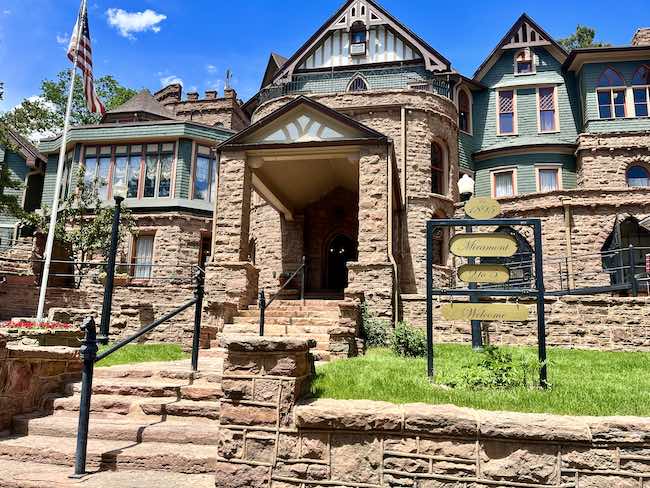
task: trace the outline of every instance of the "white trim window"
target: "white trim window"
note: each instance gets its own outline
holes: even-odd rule
[[[526,48],[519,51],[515,54],[515,75],[529,75],[535,73],[535,63],[534,56],[530,48]]]
[[[144,166],[143,185],[144,188],[143,193],[143,198],[167,198],[171,196],[171,186],[174,157],[175,143],[163,143],[161,144],[146,144],[146,153]]]
[[[535,167],[536,175],[536,186],[538,192],[547,192],[556,191],[562,189],[562,173],[560,164],[546,164],[544,165],[539,165]]]
[[[196,156],[193,179],[193,186],[192,199],[210,202],[215,202],[217,182],[218,165],[215,154],[208,146],[198,146]]]
[[[515,90],[511,89],[509,90],[501,90],[497,92],[497,108],[498,112],[497,117],[497,131],[498,135],[516,135],[517,131],[516,102],[516,94]]]
[[[517,172],[516,168],[505,168],[503,169],[494,170],[491,172],[492,194],[493,198],[511,197],[517,195]]]
[[[136,279],[146,280],[151,278],[152,274],[153,257],[154,239],[154,235],[142,235],[134,238],[133,249],[133,257],[132,261],[133,265],[133,277]]]
[[[626,117],[626,89],[625,82],[622,76],[612,68],[608,67],[601,75],[598,81],[597,96],[599,115],[600,119],[607,119],[622,118]]]
[[[459,129],[463,132],[472,135],[472,102],[470,93],[463,87],[458,93],[458,102],[459,124]]]
[[[559,123],[558,108],[556,92],[557,92],[556,87],[552,86],[550,87],[538,87],[537,92],[538,118],[538,129],[540,133],[549,133],[559,131]]]
[[[638,68],[632,80],[632,87],[634,108],[636,117],[648,117],[650,114],[650,66],[645,65]]]

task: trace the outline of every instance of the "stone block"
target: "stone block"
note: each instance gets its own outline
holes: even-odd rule
[[[590,442],[591,436],[587,424],[582,420],[577,418],[538,414],[531,414],[507,412],[479,412],[480,433],[483,438],[525,439],[564,442]]]
[[[220,425],[227,425],[258,426],[276,426],[278,419],[278,415],[277,408],[268,406],[226,402],[222,401],[220,409]]]
[[[245,456],[247,460],[259,462],[270,463],[274,460],[275,454],[276,434],[271,432],[249,432],[246,436],[246,441]]]
[[[363,431],[399,431],[402,427],[402,411],[400,407],[390,403],[352,400],[348,401],[322,399],[297,407],[295,411],[295,419],[297,427],[308,429],[341,429]]]
[[[446,405],[410,404],[404,406],[404,427],[406,431],[417,432],[427,431],[429,435],[437,435],[455,437],[476,438],[478,434],[478,420],[476,412],[469,409]]]
[[[332,438],[331,455],[331,480],[344,484],[348,482],[357,483],[378,484],[380,467],[382,463],[379,439],[372,435],[342,434],[333,434]]]
[[[509,481],[548,484],[555,484],[560,478],[557,460],[558,447],[551,444],[532,444],[508,443],[493,441],[489,441],[482,444],[480,472],[486,478],[497,481]]]
[[[216,465],[215,488],[270,488],[270,478],[269,474],[270,468],[263,466],[254,466],[243,464],[235,464],[219,461]]]

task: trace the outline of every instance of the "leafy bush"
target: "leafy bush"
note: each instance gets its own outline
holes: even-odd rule
[[[466,364],[462,365],[458,374],[444,381],[448,386],[472,389],[502,389],[525,388],[534,385],[539,368],[539,363],[536,359],[526,356],[514,358],[512,353],[494,346],[486,346],[484,350],[470,355]]]
[[[391,336],[390,341],[391,349],[396,355],[406,357],[421,357],[426,356],[427,352],[426,336],[423,330],[411,326],[401,321],[395,328]]]
[[[363,336],[366,342],[366,347],[387,347],[389,340],[390,323],[387,321],[378,317],[369,310],[367,304],[362,304],[362,328]]]

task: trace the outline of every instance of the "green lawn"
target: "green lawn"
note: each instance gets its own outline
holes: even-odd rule
[[[395,356],[387,349],[372,349],[365,356],[331,363],[319,367],[317,378],[312,388],[315,395],[321,398],[382,400],[397,403],[414,403],[419,402],[456,405],[489,410],[505,410],[525,412],[541,412],[574,415],[629,415],[650,416],[650,353],[629,353],[551,349],[548,353],[550,390],[531,389],[493,390],[447,389],[429,383],[426,373],[426,359],[408,359]],[[469,346],[453,345],[440,345],[435,348],[435,362],[438,382],[454,374],[469,354],[474,354]],[[535,355],[535,348],[508,348],[515,355]]]
[[[170,361],[185,359],[190,356],[183,352],[180,345],[174,344],[131,344],[119,350],[97,364],[98,367],[106,367],[125,364],[129,364],[149,362]],[[100,353],[105,350],[111,346],[101,346]]]

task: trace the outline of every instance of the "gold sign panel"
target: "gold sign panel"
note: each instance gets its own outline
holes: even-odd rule
[[[514,237],[503,233],[487,233],[483,234],[463,234],[457,235],[450,240],[450,250],[455,256],[462,257],[512,257],[517,251],[517,242]]]
[[[451,321],[470,321],[474,320],[483,321],[527,321],[529,318],[529,311],[527,306],[515,304],[485,303],[474,304],[472,303],[453,303],[442,306],[442,314],[445,319]]]
[[[510,278],[510,273],[508,268],[501,265],[482,264],[478,265],[464,265],[459,268],[458,272],[458,276],[460,280],[466,283],[478,283],[501,284],[507,283]]]
[[[464,210],[467,216],[472,218],[481,220],[486,219],[491,219],[497,216],[501,213],[501,207],[498,201],[485,197],[477,197],[469,200],[465,205]]]

